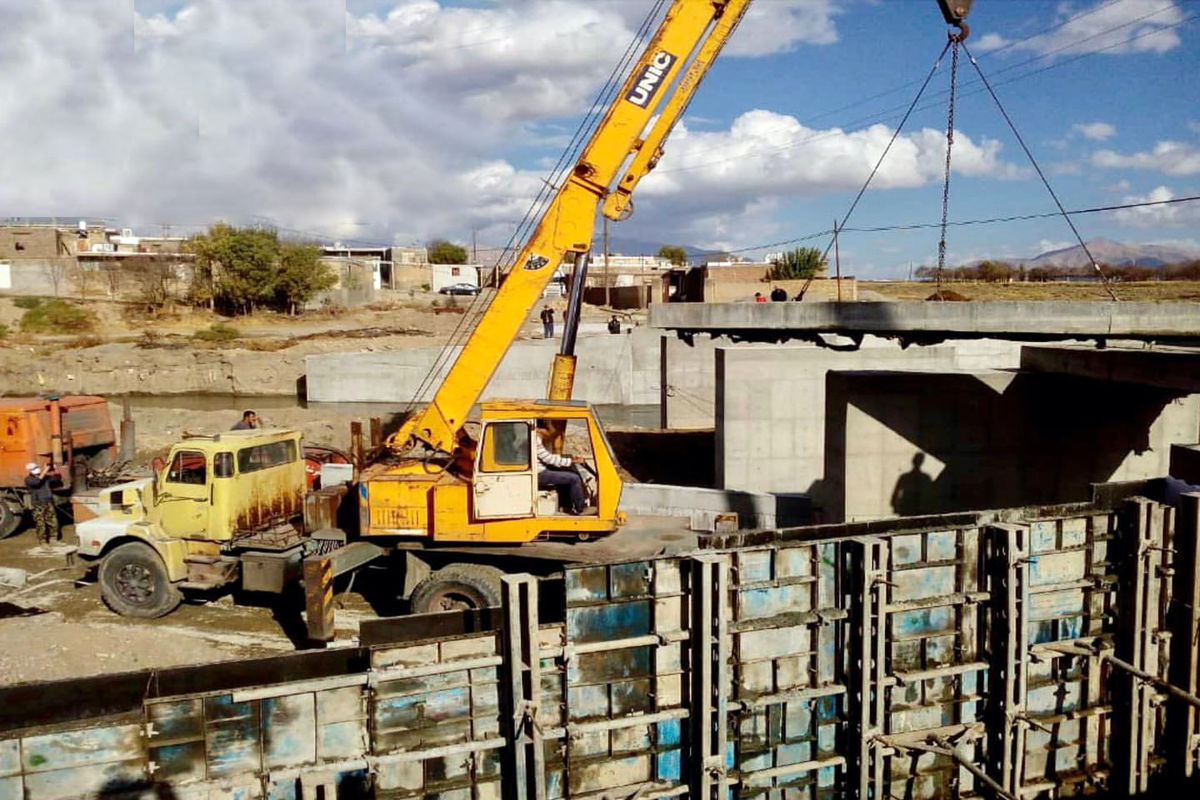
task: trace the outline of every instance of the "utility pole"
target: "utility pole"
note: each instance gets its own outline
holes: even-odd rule
[[[840,264],[839,231],[838,220],[835,218],[833,225],[836,276],[837,296],[837,300],[840,304],[842,300],[842,288]]]
[[[479,262],[478,259],[476,237],[477,229],[473,228],[472,231],[472,263],[478,265]]]
[[[603,237],[604,261],[605,304],[606,308],[611,308],[611,280],[609,270],[609,219],[606,215],[603,219]]]

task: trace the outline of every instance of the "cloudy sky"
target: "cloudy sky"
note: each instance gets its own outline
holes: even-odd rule
[[[366,242],[414,243],[436,236],[503,244],[654,1],[642,0],[23,0],[0,4],[0,216],[104,217],[147,233],[190,231],[220,219]],[[665,159],[639,189],[636,216],[612,229],[620,237],[757,253],[829,228],[848,208],[945,43],[945,29],[934,0],[758,0],[668,144]],[[1200,3],[1193,0],[977,0],[968,44],[1068,210],[1200,195]],[[999,112],[964,59],[956,121],[951,218],[961,221],[1046,213],[1055,208]],[[849,223],[851,229],[919,225],[940,220],[949,64],[944,62]],[[1084,238],[1200,244],[1200,203],[1180,203],[1076,217]],[[866,277],[892,276],[936,258],[937,229],[846,232],[840,246],[847,271]],[[1072,242],[1061,218],[952,228],[949,260],[1030,255]]]

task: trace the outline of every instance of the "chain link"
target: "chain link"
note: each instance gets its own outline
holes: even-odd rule
[[[950,37],[952,46],[951,51],[950,85],[947,118],[946,145],[942,207],[941,232],[938,248],[938,261],[936,273],[937,291],[940,299],[946,252],[946,234],[948,222],[951,173],[951,161],[954,138],[954,128],[959,50],[961,39],[952,34]]]

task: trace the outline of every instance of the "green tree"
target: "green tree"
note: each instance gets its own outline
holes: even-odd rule
[[[814,276],[826,266],[826,261],[821,251],[815,248],[797,248],[783,253],[773,261],[773,265],[768,272],[768,280],[784,280],[807,279]]]
[[[658,252],[658,257],[668,261],[673,265],[678,266],[683,266],[687,264],[689,259],[686,251],[683,247],[674,245],[663,245]]]
[[[194,237],[187,243],[187,250],[196,256],[190,295],[193,300],[232,313],[251,313],[257,308],[272,308],[294,313],[317,293],[334,285],[336,279],[327,266],[321,262],[319,249],[312,245],[282,243],[274,230],[255,228],[237,228],[220,222],[203,234]]]
[[[338,280],[327,265],[320,260],[320,250],[316,246],[304,244],[285,244],[281,246],[280,263],[276,286],[276,301],[280,307],[294,314],[318,293],[334,286]]]
[[[217,223],[206,232],[189,240],[187,250],[195,255],[195,268],[191,290],[192,299],[215,308],[219,305],[236,313],[249,313],[259,306],[269,305],[274,295],[279,262],[280,245],[276,231],[258,228],[236,228],[224,223]]]
[[[444,239],[437,239],[427,243],[428,261],[433,264],[466,264],[468,257],[467,249]]]

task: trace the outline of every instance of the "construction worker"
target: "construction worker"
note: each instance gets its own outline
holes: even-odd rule
[[[259,419],[256,413],[252,410],[247,410],[243,412],[242,418],[232,428],[232,430],[249,430],[259,428]]]
[[[25,484],[30,493],[33,519],[36,531],[43,545],[48,545],[53,534],[57,541],[61,541],[61,530],[59,530],[53,494],[53,489],[61,485],[62,481],[56,470],[52,467],[48,470],[43,470],[36,462],[31,462],[26,465],[28,474],[25,480]]]

